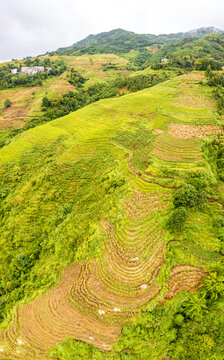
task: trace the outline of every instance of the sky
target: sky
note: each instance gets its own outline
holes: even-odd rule
[[[48,51],[53,51],[60,47],[68,46],[84,38],[88,35],[119,28],[140,33],[156,34],[186,31],[202,27],[214,26],[224,30],[224,0],[117,0],[24,0],[0,0],[0,62],[14,58],[19,59],[29,56],[34,56],[42,54]]]

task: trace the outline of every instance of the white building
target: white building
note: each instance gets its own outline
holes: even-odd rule
[[[35,66],[33,67],[21,67],[21,74],[32,75],[33,75],[40,71],[40,72],[44,72],[44,66]]]
[[[168,58],[164,58],[160,60],[162,61],[160,62],[168,62]]]
[[[13,68],[12,70],[11,68],[11,73],[13,74],[17,74],[18,70],[17,68]]]

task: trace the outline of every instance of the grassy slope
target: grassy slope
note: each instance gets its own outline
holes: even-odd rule
[[[68,83],[68,76],[72,67],[84,77],[88,79],[86,86],[94,83],[98,81],[102,81],[106,79],[110,79],[120,74],[127,75],[131,72],[123,69],[127,63],[127,61],[120,57],[113,54],[102,54],[100,55],[85,55],[77,57],[75,56],[60,56],[49,57],[53,60],[63,59],[68,67],[67,71],[59,76],[52,77],[44,81],[43,86],[39,87],[23,88],[25,87],[2,90],[0,90],[0,130],[23,127],[27,121],[40,114],[40,109],[43,96],[48,96],[50,98],[60,95],[70,90],[76,90],[73,86]],[[102,65],[110,62],[117,65],[119,69],[113,70],[102,71]],[[4,107],[4,101],[9,98],[12,102],[12,106],[6,110]]]
[[[209,203],[203,211],[192,212],[183,234],[175,239],[180,241],[166,247],[173,236],[163,230],[165,220],[170,211],[170,197],[174,191],[173,187],[179,186],[190,172],[200,169],[213,177],[209,166],[202,158],[200,150],[202,139],[179,139],[167,133],[171,123],[194,125],[218,125],[219,122],[209,89],[199,85],[201,74],[174,79],[146,90],[114,99],[103,100],[49,123],[27,131],[16,137],[12,143],[0,150],[2,188],[8,192],[2,204],[1,237],[3,252],[2,273],[13,263],[16,269],[16,256],[22,254],[33,255],[35,244],[38,248],[38,254],[31,269],[23,276],[22,301],[26,302],[40,291],[44,292],[58,278],[59,270],[70,263],[91,258],[90,265],[82,265],[80,278],[69,286],[75,289],[69,296],[77,311],[72,319],[80,319],[80,311],[82,315],[83,327],[67,329],[65,322],[56,333],[55,329],[60,323],[60,319],[48,317],[48,296],[54,303],[58,297],[57,289],[29,306],[25,306],[19,313],[19,328],[14,322],[13,329],[9,327],[1,341],[9,358],[23,358],[17,350],[27,355],[29,359],[45,358],[46,350],[68,335],[90,342],[104,349],[110,348],[111,340],[115,340],[120,330],[130,317],[136,315],[140,306],[150,303],[152,308],[165,297],[173,297],[179,290],[196,288],[204,271],[210,271],[219,261],[220,241],[213,232],[210,218],[213,213],[221,213],[220,205]],[[6,273],[2,285],[8,284],[8,312],[16,302],[17,290],[10,288],[10,274]],[[38,312],[43,321],[46,316],[48,331],[41,336],[41,328],[35,327],[37,319],[33,317],[33,326],[27,321],[33,312]],[[166,287],[168,279],[175,277],[176,289]],[[141,261],[137,271],[133,258],[133,249]],[[121,314],[116,314],[111,309],[116,303],[121,309]],[[150,284],[150,289],[138,292],[141,284]],[[173,269],[178,266],[184,266],[177,278]],[[17,337],[22,337],[25,344],[18,346]],[[99,316],[98,309],[106,309],[106,315]],[[189,107],[189,97],[194,98],[194,107]],[[79,271],[72,268],[69,279]],[[97,281],[101,282],[101,287],[95,291]],[[70,290],[63,288],[64,298]],[[188,276],[189,268],[194,275]],[[88,283],[89,276],[94,279]],[[46,305],[46,314],[42,312]],[[123,302],[124,295],[128,299]],[[132,298],[132,303],[127,302]],[[28,330],[32,333],[29,337]]]

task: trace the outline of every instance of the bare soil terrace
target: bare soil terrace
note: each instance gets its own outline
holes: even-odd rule
[[[222,132],[222,130],[219,126],[205,125],[189,125],[173,123],[169,126],[168,133],[168,134],[172,136],[177,138],[188,139],[197,138],[202,139],[212,134],[216,134]]]

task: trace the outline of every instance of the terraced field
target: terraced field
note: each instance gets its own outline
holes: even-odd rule
[[[192,139],[188,140],[175,138],[166,134],[157,137],[156,142],[155,140],[154,146],[153,153],[160,158],[165,160],[182,161],[191,161],[189,162],[197,161],[201,161],[201,155],[200,148],[201,142],[197,139]]]
[[[221,130],[210,92],[199,86],[200,76],[192,74],[190,78],[180,78],[158,85],[153,88],[119,98],[100,101],[67,116],[23,133],[15,138],[11,144],[0,149],[0,161],[3,166],[16,162],[36,146],[51,144],[62,141],[65,147],[58,155],[55,163],[65,168],[83,158],[94,159],[97,154],[113,154],[119,167],[119,181],[112,179],[108,193],[119,186],[125,189],[116,200],[111,200],[111,210],[106,217],[99,214],[97,224],[103,244],[96,258],[90,257],[83,261],[76,261],[61,271],[61,277],[51,290],[24,305],[19,304],[14,311],[13,324],[0,332],[0,359],[50,359],[49,352],[50,348],[68,337],[91,343],[103,350],[110,350],[114,342],[118,339],[122,326],[130,323],[132,317],[136,316],[143,306],[155,307],[170,299],[182,290],[196,291],[209,266],[213,264],[212,256],[208,266],[208,253],[203,251],[203,244],[192,253],[183,257],[183,244],[179,245],[165,229],[165,222],[170,211],[173,192],[182,182],[189,169],[206,168],[201,151],[202,139],[197,137],[197,125],[203,132],[203,126],[211,125],[215,128],[205,128],[205,136]],[[206,107],[188,108],[189,96],[193,93],[195,102],[197,97],[206,96]],[[184,128],[185,133],[190,131],[192,137],[184,138],[172,133],[173,124],[188,126]],[[176,102],[181,88],[188,100],[185,105],[183,96],[176,112]],[[177,256],[169,259],[169,249],[176,246]],[[163,168],[177,171],[175,176],[162,172]],[[192,86],[179,86],[186,83],[190,80],[195,82]],[[46,215],[53,211],[49,205]],[[68,190],[61,185],[64,194]],[[103,179],[93,179],[99,181],[103,184]],[[189,120],[185,112],[190,114]]]
[[[49,78],[43,82],[43,86],[32,87],[30,88],[19,87],[10,89],[0,90],[0,130],[19,128],[25,126],[27,122],[36,116],[40,116],[42,99],[46,95],[50,98],[61,95],[69,91],[74,91],[76,88],[67,81],[72,67],[88,80],[86,86],[107,79],[111,79],[120,74],[126,76],[130,74],[130,71],[124,70],[127,64],[126,60],[113,54],[103,54],[101,55],[94,55],[90,57],[89,55],[77,56],[53,56],[51,60],[64,60],[67,66],[67,70],[62,75]],[[107,71],[103,71],[103,65],[112,63],[117,69],[108,69]],[[7,109],[4,108],[4,101],[7,99],[11,99],[12,103],[11,107]],[[43,60],[45,58],[39,58]]]

